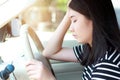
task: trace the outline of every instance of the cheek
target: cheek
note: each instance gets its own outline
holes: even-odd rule
[[[78,42],[87,43],[91,41],[92,37],[92,28],[83,26],[80,26],[78,27],[75,28],[76,35],[77,33],[78,39],[77,38]]]
[[[76,26],[75,29],[76,34],[79,36],[81,35],[81,36],[85,34],[87,32],[85,27],[83,26],[85,25],[83,25],[79,23],[80,24],[74,25]]]
[[[77,37],[78,42],[85,43],[91,43],[92,37],[92,36],[91,32],[86,31],[88,32],[84,31],[79,32],[81,33],[77,33],[78,35],[78,39]]]

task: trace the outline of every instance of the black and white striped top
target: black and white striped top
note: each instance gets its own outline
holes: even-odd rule
[[[102,57],[98,63],[87,66],[84,67],[83,75],[82,79],[85,80],[120,80],[120,53],[116,50],[118,49],[113,49],[111,48],[110,50],[106,51],[106,53],[104,57]],[[82,53],[81,55],[82,47],[82,45],[80,45],[78,46],[73,47],[74,52],[78,60],[81,62]]]

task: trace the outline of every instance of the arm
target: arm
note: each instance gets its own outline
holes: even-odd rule
[[[69,17],[68,16],[68,12],[67,12],[62,21],[56,30],[53,35],[48,42],[46,47],[45,48],[43,52],[43,55],[49,58],[60,60],[69,61],[77,61],[77,60],[74,54],[72,49],[68,48],[63,48],[62,45],[64,37],[64,36],[66,33],[69,27],[71,22],[70,21]]]

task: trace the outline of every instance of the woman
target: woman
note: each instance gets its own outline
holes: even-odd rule
[[[48,42],[47,46],[46,46],[44,52],[43,50],[43,55],[49,58],[59,60],[67,61],[80,62],[84,67],[83,75],[82,79],[85,80],[92,80],[90,79],[99,80],[119,80],[120,78],[120,32],[115,14],[111,0],[71,0],[68,4],[68,9],[61,23],[58,27],[54,34]],[[38,80],[55,80],[54,76],[50,73],[42,63],[37,61],[30,61],[26,66],[26,67],[29,77]],[[76,40],[80,43],[78,46],[74,46],[73,49],[69,48],[66,48],[62,47],[63,40],[66,33],[68,29],[71,31]],[[45,70],[47,71],[42,71]]]

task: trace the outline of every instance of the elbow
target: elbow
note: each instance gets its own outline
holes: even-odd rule
[[[42,55],[47,58],[52,59],[53,59],[53,57],[56,53],[57,55],[57,52],[47,51],[48,50],[45,51],[44,49]]]
[[[52,54],[49,54],[50,52],[43,50],[42,55],[47,58],[51,58],[52,56]]]
[[[53,50],[45,49],[43,50],[42,54],[44,57],[51,58],[52,59],[54,55],[58,53],[61,49],[61,48],[57,49],[51,49]]]
[[[48,55],[46,51],[44,49],[42,53],[43,56],[48,58]]]

